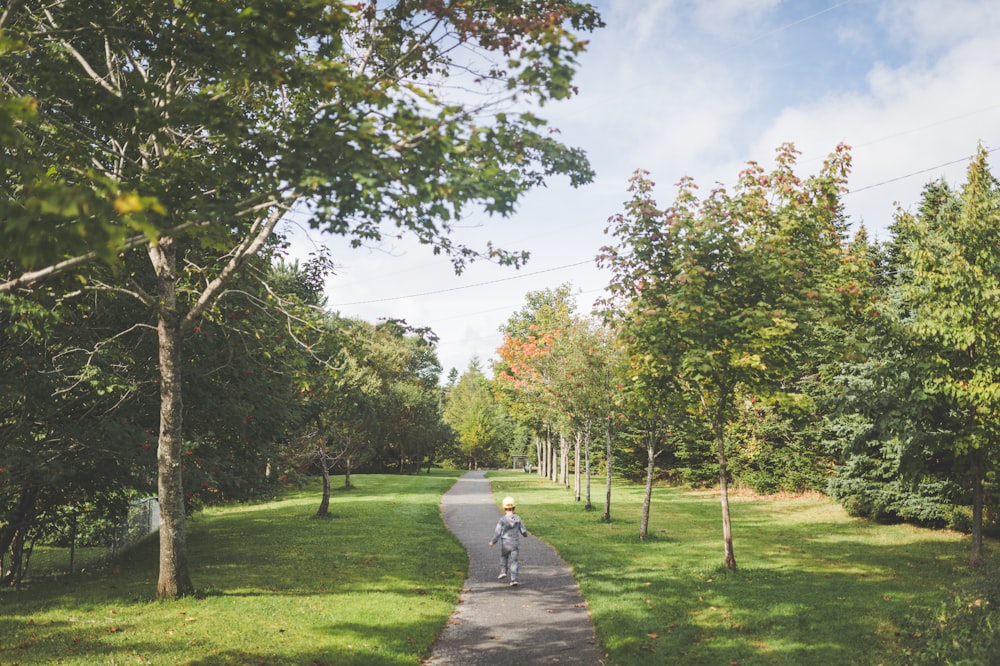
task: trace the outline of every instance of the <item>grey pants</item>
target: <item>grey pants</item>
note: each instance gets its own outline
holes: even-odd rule
[[[501,541],[500,570],[501,574],[508,574],[510,582],[517,582],[519,579],[519,546],[509,547]]]

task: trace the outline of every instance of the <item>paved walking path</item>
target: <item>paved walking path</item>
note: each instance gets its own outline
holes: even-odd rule
[[[520,540],[520,587],[513,587],[497,580],[499,569],[499,545],[489,549],[488,542],[501,513],[494,500],[491,487],[483,471],[464,474],[443,497],[441,507],[446,524],[466,548],[470,558],[469,574],[462,591],[458,605],[426,664],[437,666],[517,666],[537,664],[583,664],[595,666],[602,664],[588,610],[569,567],[552,548],[534,535],[530,521],[525,520],[530,537]]]

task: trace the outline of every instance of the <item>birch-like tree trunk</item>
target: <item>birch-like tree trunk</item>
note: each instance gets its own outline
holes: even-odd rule
[[[582,435],[580,431],[576,431],[574,454],[574,491],[575,501],[581,501],[581,441]]]
[[[565,488],[569,488],[569,451],[570,447],[568,438],[564,434],[560,434],[560,461],[561,465],[560,474],[560,482]]]
[[[725,557],[724,564],[727,570],[735,570],[737,567],[733,549],[733,541],[728,492],[728,482],[727,459],[724,440],[725,418],[720,415],[715,418],[714,431],[717,449],[720,479],[720,498],[722,511],[723,525],[724,549]]]
[[[973,508],[971,542],[969,562],[971,567],[977,567],[981,565],[983,560],[983,480],[982,465],[978,460],[973,466],[971,471],[972,477],[972,486]],[[977,452],[977,458],[981,460],[986,456]]]
[[[647,468],[644,497],[639,536],[640,540],[645,540],[648,536],[649,519],[651,508],[651,499],[653,478],[654,474],[656,453],[655,446],[655,435],[652,433],[647,433]]]
[[[534,435],[534,440],[536,452],[536,474],[541,477],[544,477],[544,461],[542,441],[536,432]]]
[[[604,513],[602,517],[603,521],[610,522],[611,518],[610,510],[611,502],[612,478],[612,440],[611,423],[608,419],[605,431],[606,456],[605,459],[605,504]]]

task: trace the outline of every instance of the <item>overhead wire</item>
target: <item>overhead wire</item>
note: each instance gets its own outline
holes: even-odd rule
[[[541,270],[528,273],[524,273],[502,278],[466,285],[400,296],[344,303],[330,304],[327,307],[341,307],[372,304],[440,294],[493,284],[532,276],[579,266],[593,262],[593,259],[573,263]]]
[[[593,263],[594,259],[588,259],[571,263],[531,272],[518,274],[507,277],[441,289],[383,298],[340,303],[328,304],[328,307],[344,307],[360,305],[367,305],[436,295],[486,286],[576,267]],[[858,188],[853,188],[844,194],[848,195],[880,187],[912,177],[965,162],[971,159],[967,156],[961,158],[885,180]],[[482,314],[507,308],[494,308],[484,312],[471,314]],[[1000,151],[999,147],[987,151],[988,155]],[[448,318],[452,319],[470,315],[466,314]]]
[[[593,262],[593,258],[528,273],[520,273],[507,277],[448,288],[390,297],[333,304],[328,307],[343,307],[383,303],[424,297],[477,288],[580,266]],[[743,47],[795,27],[845,6],[851,4],[854,0],[842,0],[810,15],[803,17],[754,36],[749,40],[734,46],[731,50]],[[970,160],[968,156],[860,187],[850,189],[845,195],[854,194],[874,189]],[[994,105],[925,125],[868,141],[863,145],[869,145],[890,139],[903,134],[920,131],[932,126],[954,121],[965,117],[993,109],[1000,105]],[[482,312],[450,316],[442,321],[478,315],[514,307],[495,308]],[[1000,149],[996,148],[987,152],[992,153]]]

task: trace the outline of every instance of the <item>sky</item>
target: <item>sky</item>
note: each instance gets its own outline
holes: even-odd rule
[[[456,277],[449,260],[406,241],[375,248],[350,249],[343,241],[298,231],[292,253],[304,257],[315,244],[327,244],[338,271],[325,285],[329,310],[367,321],[399,317],[414,326],[429,326],[439,337],[438,354],[446,375],[452,367],[462,373],[475,358],[486,373],[502,340],[501,327],[526,304],[526,294],[570,284],[580,313],[588,315],[609,281],[593,262],[601,247],[612,241],[604,232],[610,217],[623,210],[630,175],[643,168],[656,183],[655,197],[663,208],[674,201],[679,179],[690,176],[704,194],[718,184],[731,187],[749,160],[769,168],[777,147],[791,141],[801,153],[795,170],[802,178],[819,172],[824,158],[842,142],[852,146],[853,168],[843,200],[853,229],[863,224],[871,236],[884,241],[896,210],[915,210],[924,185],[939,178],[960,187],[970,160],[980,144],[990,151],[1000,148],[1000,17],[994,0],[606,0],[597,3],[607,26],[592,35],[575,80],[579,95],[540,110],[565,144],[585,150],[597,175],[591,184],[575,189],[559,177],[527,195],[510,218],[491,218],[471,212],[456,231],[455,238],[481,248],[488,240],[505,249],[530,251],[530,260],[521,270],[477,261]],[[1000,174],[1000,157],[992,156],[993,173]]]

